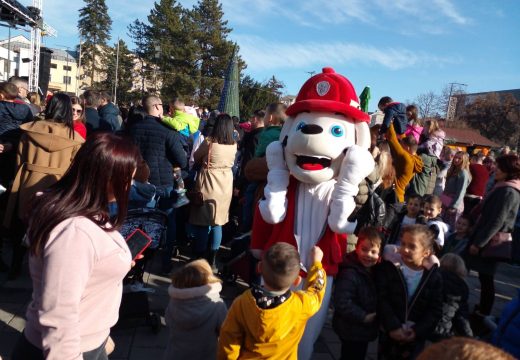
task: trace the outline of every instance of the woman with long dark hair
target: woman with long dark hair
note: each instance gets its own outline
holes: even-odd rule
[[[476,313],[483,316],[490,315],[493,306],[495,294],[494,281],[497,265],[497,260],[485,256],[482,251],[494,237],[511,237],[520,203],[520,158],[516,155],[505,155],[496,159],[497,166],[495,176],[496,183],[492,190],[475,209],[472,215],[477,215],[478,219],[470,239],[468,267],[478,272],[481,285],[480,302]]]
[[[24,232],[29,202],[37,192],[44,190],[58,181],[68,169],[75,155],[85,140],[74,130],[71,99],[65,94],[59,93],[54,95],[47,105],[45,112],[45,120],[39,120],[21,125],[22,134],[18,149],[16,166],[17,170],[15,179],[12,186],[4,220],[4,226],[11,230],[14,243],[13,258],[9,276],[12,280],[20,273],[24,250],[20,245]]]
[[[85,123],[86,121],[84,110],[81,100],[77,96],[72,96],[71,99],[74,130],[78,133],[85,139],[87,135],[87,131]]]
[[[109,133],[100,133],[92,135],[79,151],[67,173],[54,185],[35,198],[27,232],[30,255],[29,263],[33,286],[32,301],[28,307],[26,315],[27,319],[25,330],[16,347],[12,359],[107,359],[104,346],[112,326],[117,322],[122,293],[122,280],[130,268],[132,259],[126,243],[117,230],[126,217],[131,181],[140,158],[139,149],[128,139]],[[108,209],[109,203],[115,201],[119,207],[114,222],[110,221]]]
[[[192,206],[190,216],[190,221],[195,237],[194,251],[197,257],[206,257],[211,265],[214,265],[216,254],[219,248],[222,237],[222,226],[228,222],[229,210],[233,189],[233,180],[232,167],[234,163],[237,146],[233,136],[234,130],[233,122],[229,114],[221,114],[216,117],[215,123],[209,135],[199,147],[194,154],[195,163],[201,165],[196,181],[195,188],[203,194],[203,205],[198,207]],[[212,238],[208,247],[210,234]]]

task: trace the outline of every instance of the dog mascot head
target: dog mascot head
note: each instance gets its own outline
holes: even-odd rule
[[[295,102],[287,109],[286,113],[289,117],[283,127],[280,139],[285,146],[284,153],[286,162],[291,174],[301,182],[315,184],[331,180],[337,176],[346,150],[354,144],[367,149],[370,145],[370,135],[368,126],[369,116],[360,109],[359,100],[351,83],[347,78],[335,72],[332,68],[326,67],[321,74],[316,75],[307,80],[300,90]]]

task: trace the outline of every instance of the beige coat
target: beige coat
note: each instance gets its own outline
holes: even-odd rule
[[[206,226],[225,225],[228,221],[229,209],[232,197],[233,189],[233,180],[232,167],[234,163],[237,148],[237,144],[229,145],[224,145],[216,143],[211,143],[211,153],[208,165],[208,155],[209,143],[206,139],[200,146],[194,154],[195,163],[202,163],[202,168],[199,172],[196,183],[196,188],[202,192],[204,200],[203,206],[199,207],[192,207],[190,214],[190,223],[195,225]]]
[[[29,202],[36,193],[45,189],[56,183],[63,175],[69,167],[75,155],[85,140],[75,131],[73,139],[66,125],[45,120],[27,123],[20,126],[23,131],[17,153],[17,172],[10,194],[3,226],[10,227],[14,216],[24,219],[27,215]]]

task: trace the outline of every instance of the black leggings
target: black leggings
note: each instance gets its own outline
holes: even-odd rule
[[[481,286],[480,302],[479,309],[480,313],[484,315],[490,315],[493,307],[495,295],[494,278],[494,274],[485,274],[480,272],[478,273]]]

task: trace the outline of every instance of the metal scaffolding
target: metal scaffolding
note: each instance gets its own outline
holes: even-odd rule
[[[25,7],[15,0],[0,0],[0,22],[5,22],[10,26],[31,27],[31,52],[32,56],[31,60],[28,85],[30,91],[38,91],[41,38],[43,29],[43,34],[53,36],[57,36],[56,30],[44,23],[42,18],[43,0],[32,0],[32,7]]]

